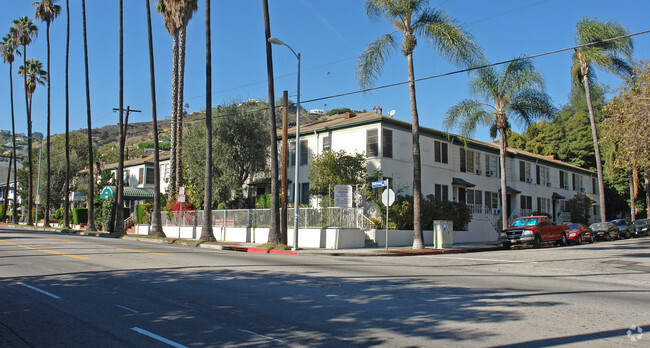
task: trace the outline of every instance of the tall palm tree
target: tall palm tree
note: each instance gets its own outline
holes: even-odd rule
[[[176,172],[176,187],[183,186],[182,173],[182,151],[184,104],[184,79],[185,57],[186,35],[186,30],[188,23],[192,17],[194,12],[196,12],[198,7],[197,0],[183,0],[178,2],[179,4],[178,14],[179,18],[179,44],[178,76],[177,109],[176,113],[177,117],[176,140],[176,157],[177,161]]]
[[[63,223],[63,228],[68,229],[69,227],[69,212],[70,202],[69,198],[70,192],[70,161],[69,138],[69,62],[70,40],[70,15],[69,0],[66,0],[66,43],[65,66],[65,134],[65,151],[66,163],[65,196],[64,214]]]
[[[92,140],[92,127],[91,123],[92,119],[91,114],[89,78],[88,49],[87,40],[86,19],[85,0],[82,0],[82,22],[83,30],[84,52],[85,80],[87,115],[87,119],[88,129],[87,127],[88,145],[89,176],[88,185],[88,220],[87,231],[96,231],[94,216],[94,186],[95,182],[94,161],[94,156]]]
[[[162,228],[161,209],[160,175],[160,168],[157,119],[157,107],[155,91],[155,72],[153,43],[151,19],[151,14],[149,0],[145,0],[146,6],[147,24],[150,72],[150,82],[152,109],[152,122],[153,132],[154,154],[154,203],[151,221],[151,228],[150,235],[158,237],[165,237],[165,234]]]
[[[46,23],[47,58],[47,70],[51,76],[50,57],[50,23],[59,15],[61,8],[60,6],[55,4],[56,0],[43,0],[39,2],[37,1],[32,3],[32,5],[36,5],[35,17]],[[50,159],[50,148],[51,144],[50,139],[51,113],[51,79],[48,79],[47,84],[48,89],[47,94],[47,142],[46,155],[47,159],[46,190],[46,197],[44,209],[44,226],[49,226],[49,214],[50,192],[51,183],[50,174],[51,170]]]
[[[573,57],[572,76],[577,83],[583,85],[587,101],[595,153],[599,190],[600,217],[602,222],[606,221],[606,214],[603,172],[599,140],[591,97],[590,84],[595,77],[590,73],[594,66],[621,76],[629,77],[633,74],[632,59],[633,43],[631,37],[620,37],[627,35],[628,31],[622,26],[612,21],[602,22],[592,18],[586,17],[577,23],[576,41],[581,47],[575,49]],[[585,47],[581,45],[596,43]]]
[[[268,41],[271,36],[268,0],[262,0],[263,5],[265,32],[265,40],[267,64],[268,97],[269,111],[269,123],[271,174],[271,190],[270,225],[268,239],[269,243],[279,244],[282,242],[280,225],[279,208],[278,181],[277,130],[276,121],[274,88],[272,50],[272,44]]]
[[[0,52],[5,63],[9,63],[10,100],[11,108],[12,132],[12,151],[15,164],[13,170],[14,186],[14,197],[12,219],[12,223],[18,223],[17,208],[17,168],[16,146],[15,129],[15,116],[14,111],[13,88],[12,66],[15,58],[14,54],[17,48],[17,44],[15,36],[10,33],[10,34],[4,36],[0,45]]]
[[[27,59],[26,48],[31,42],[33,37],[37,37],[38,30],[37,26],[27,16],[23,16],[13,20],[13,27],[10,29],[15,38],[18,45],[23,46],[23,66],[27,67]],[[29,104],[28,89],[25,87],[25,95],[28,132],[28,170],[29,174],[28,185],[28,210],[27,225],[33,225],[32,214],[33,209],[32,204],[33,185],[32,166],[32,139],[31,110]],[[27,75],[24,75],[24,86],[28,86],[27,79]]]
[[[212,223],[212,216],[211,212],[212,208],[212,99],[211,95],[212,91],[211,47],[210,6],[210,0],[206,0],[205,28],[206,42],[206,132],[206,151],[205,168],[204,191],[204,203],[202,228],[200,240],[205,241],[214,241],[216,240],[213,234]]]
[[[178,84],[179,74],[178,70],[179,52],[179,24],[180,22],[178,1],[174,0],[158,0],[156,9],[158,13],[162,14],[165,26],[172,38],[172,103],[170,145],[170,183],[168,189],[168,198],[171,200],[175,199],[177,191],[176,180],[178,163],[177,162],[177,140],[176,136],[177,132],[178,92]]]
[[[448,131],[454,127],[459,128],[459,133],[463,136],[468,137],[472,136],[478,125],[491,126],[492,138],[498,131],[500,150],[500,170],[502,227],[507,228],[508,217],[506,208],[507,204],[506,162],[507,146],[507,132],[511,119],[528,126],[537,118],[552,118],[555,113],[555,109],[551,102],[549,97],[544,91],[544,83],[542,75],[536,70],[530,60],[524,59],[513,61],[499,70],[493,67],[480,68],[470,83],[470,91],[482,100],[465,99],[449,109],[444,120],[444,126]]]
[[[412,122],[413,182],[413,192],[414,234],[413,249],[424,249],[424,242],[421,225],[421,165],[419,135],[419,119],[416,98],[413,59],[413,52],[417,44],[416,35],[423,38],[446,59],[455,64],[467,66],[474,64],[482,59],[482,50],[471,34],[463,29],[455,20],[442,11],[428,7],[428,0],[365,0],[366,14],[373,19],[384,19],[393,24],[395,30],[378,38],[369,44],[364,52],[358,57],[356,71],[361,88],[371,87],[378,75],[382,72],[385,59],[396,49],[398,44],[396,36],[399,32],[403,35],[402,46],[402,53],[407,57],[409,85],[409,94]]]

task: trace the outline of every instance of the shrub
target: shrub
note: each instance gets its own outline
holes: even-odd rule
[[[83,224],[87,223],[88,216],[88,212],[87,208],[74,208],[72,212],[72,218],[73,224],[78,225],[83,223]]]
[[[136,223],[141,224],[149,224],[150,222],[150,215],[153,210],[153,203],[151,202],[146,202],[148,203],[140,204],[136,205],[135,213],[136,217]]]
[[[423,230],[433,230],[433,220],[452,220],[455,229],[461,230],[471,221],[472,217],[470,208],[466,204],[437,199],[434,195],[428,195],[426,198],[422,199],[421,224]],[[413,197],[409,195],[398,196],[395,202],[389,209],[389,228],[404,229],[413,229]],[[385,221],[385,209],[380,209],[382,221]]]

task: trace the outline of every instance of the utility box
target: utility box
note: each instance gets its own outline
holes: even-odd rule
[[[453,247],[453,221],[449,220],[434,220],[434,225],[433,238],[434,248],[440,249],[451,248]]]

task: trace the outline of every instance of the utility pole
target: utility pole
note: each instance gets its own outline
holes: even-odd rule
[[[287,225],[287,160],[288,150],[287,145],[288,128],[287,124],[288,102],[288,92],[286,89],[283,93],[283,103],[282,126],[282,139],[281,172],[281,236],[282,244],[288,244]]]
[[[124,152],[129,116],[130,112],[141,112],[141,110],[131,110],[129,105],[126,110],[119,108],[113,108],[113,111],[126,112],[124,120],[124,124],[122,124],[122,118],[119,119],[120,140],[118,169],[116,174],[117,184],[117,191],[114,195],[114,211],[116,211],[115,216],[112,212],[111,217],[116,216],[113,232],[118,235],[124,234],[124,216],[123,212],[124,198],[123,192],[124,184],[124,176],[123,172],[124,168]],[[108,224],[113,226],[113,220]]]

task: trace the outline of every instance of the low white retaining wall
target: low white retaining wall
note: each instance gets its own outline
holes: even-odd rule
[[[351,249],[355,248],[363,248],[365,245],[365,235],[363,230],[357,229],[323,228],[315,228],[311,229],[298,229],[298,248],[305,248]],[[266,243],[268,239],[269,228],[257,228],[213,227],[213,235],[218,241],[249,243]],[[164,226],[163,230],[168,238],[198,239],[200,237],[202,228],[198,225],[194,231],[194,227],[180,227],[180,237],[178,226]],[[149,225],[137,225],[135,233],[139,235],[149,235]],[[293,229],[288,229],[288,245],[293,245],[293,237],[294,233]]]
[[[388,246],[390,247],[413,246],[413,230],[388,230]],[[375,229],[368,232],[369,237],[376,242],[378,247],[386,247],[386,230],[382,229]],[[423,231],[424,241],[425,245],[433,245],[433,231]]]
[[[486,243],[484,244],[498,243],[499,237],[488,219],[474,218],[468,225],[468,231],[454,231],[454,243]]]

